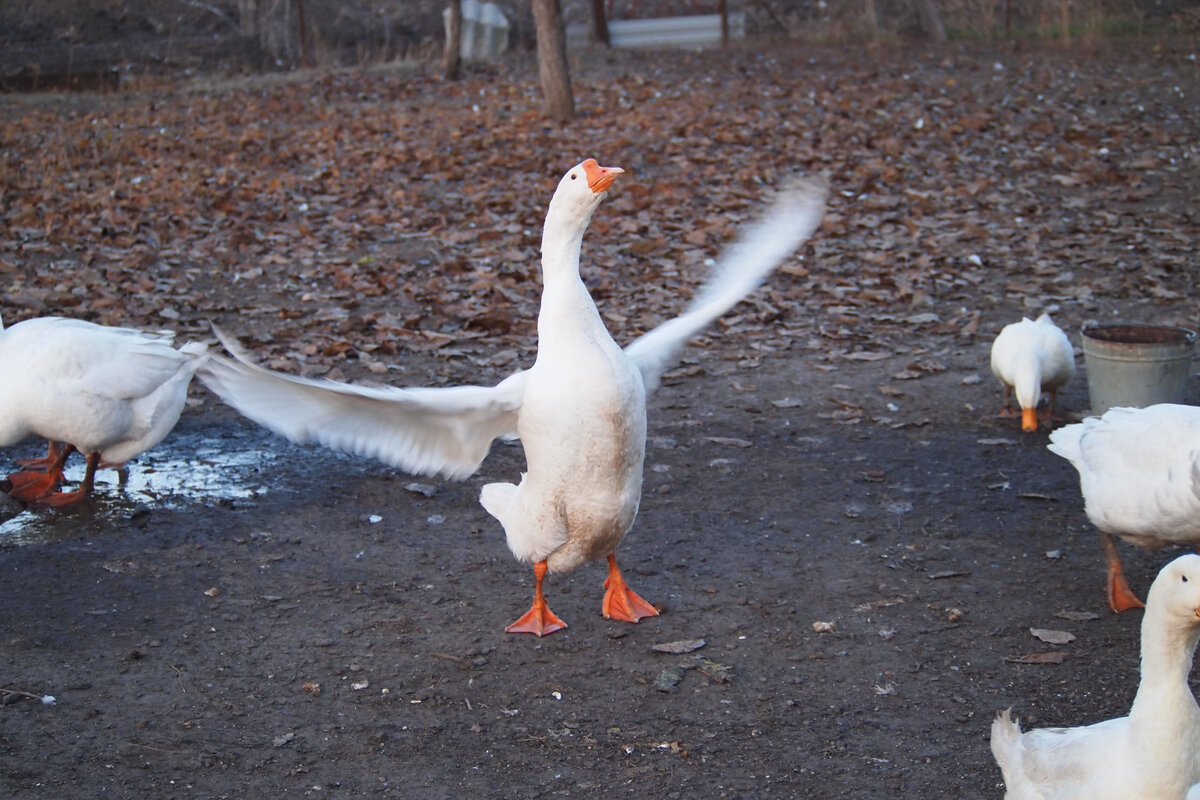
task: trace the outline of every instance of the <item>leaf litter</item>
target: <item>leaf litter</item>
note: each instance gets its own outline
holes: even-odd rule
[[[204,336],[208,319],[231,328],[251,350],[279,368],[394,378],[415,356],[436,355],[438,370],[408,377],[421,383],[473,379],[529,361],[535,345],[540,224],[552,182],[582,153],[628,168],[587,235],[583,275],[607,316],[621,308],[618,339],[628,341],[677,312],[703,280],[710,260],[772,185],[794,170],[828,173],[836,190],[822,232],[723,327],[736,330],[742,352],[788,349],[812,333],[842,340],[841,360],[886,360],[918,337],[970,338],[979,330],[980,314],[1013,292],[1086,314],[1099,300],[1146,292],[1197,307],[1191,277],[1197,243],[1193,221],[1157,199],[1192,183],[1176,173],[1192,169],[1189,116],[1172,92],[1172,75],[1135,61],[1097,87],[1079,79],[1075,63],[1034,52],[999,81],[955,80],[991,65],[968,54],[916,57],[901,71],[843,59],[839,51],[768,49],[677,55],[670,65],[632,53],[619,71],[595,65],[577,76],[581,123],[568,127],[542,124],[533,75],[503,69],[447,85],[422,69],[330,72],[305,80],[189,87],[167,85],[78,108],[21,106],[6,117],[0,167],[7,193],[0,215],[0,278],[10,319],[59,312],[107,324],[157,327],[167,323],[190,336]],[[706,103],[695,103],[696,82],[716,58],[727,73],[806,75],[803,83],[745,80],[703,84]],[[911,358],[891,377],[912,382],[937,371],[936,364]],[[1060,201],[1060,213],[1042,214],[1043,205]]]

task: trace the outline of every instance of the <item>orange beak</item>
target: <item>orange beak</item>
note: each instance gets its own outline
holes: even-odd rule
[[[1036,408],[1024,408],[1022,411],[1022,430],[1025,432],[1035,432],[1038,428],[1038,423],[1036,413]]]
[[[618,175],[624,173],[623,169],[616,167],[601,167],[595,159],[587,159],[582,164],[587,178],[588,184],[594,193],[598,193],[606,191],[610,188]]]

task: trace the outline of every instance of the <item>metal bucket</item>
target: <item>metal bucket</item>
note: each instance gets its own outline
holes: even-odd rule
[[[1082,330],[1082,340],[1087,374],[1091,414],[1100,415],[1110,408],[1122,406],[1143,407],[1160,403],[1179,403],[1184,397],[1196,336],[1194,331],[1182,327],[1128,324],[1111,324],[1088,327]]]

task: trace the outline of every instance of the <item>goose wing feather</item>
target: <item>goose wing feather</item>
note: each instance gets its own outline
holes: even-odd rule
[[[663,373],[675,361],[679,352],[689,339],[752,292],[768,274],[787,258],[814,232],[823,218],[828,187],[823,180],[797,180],[782,190],[765,214],[721,254],[711,277],[683,314],[651,330],[627,346],[624,353],[638,366],[648,391],[657,387]]]
[[[526,372],[518,372],[493,387],[469,386],[437,388],[367,387],[293,376],[271,371],[250,362],[235,341],[217,330],[218,337],[234,358],[213,356],[197,372],[202,381],[226,402],[251,419],[296,443],[316,442],[333,449],[371,457],[414,474],[439,475],[460,480],[474,473],[487,455],[494,438],[516,438],[516,423],[523,393]]]

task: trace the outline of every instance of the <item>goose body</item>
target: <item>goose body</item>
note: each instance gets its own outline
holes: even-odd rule
[[[30,436],[44,437],[52,443],[49,457],[38,461],[45,471],[23,471],[9,476],[15,498],[56,506],[84,498],[90,491],[93,474],[100,461],[118,466],[158,444],[178,422],[192,375],[205,356],[205,347],[193,343],[177,350],[172,345],[173,335],[110,327],[59,317],[44,317],[23,321],[0,331],[0,373],[6,377],[0,389],[0,446],[12,445]],[[77,450],[88,458],[88,471],[78,492],[54,493],[70,451]]]
[[[1200,779],[1200,711],[1187,681],[1200,632],[1200,556],[1192,554],[1179,557],[1164,567],[1150,588],[1141,634],[1141,678],[1129,715],[1083,727],[1035,729],[1024,733],[1006,710],[992,724],[991,749],[1003,773],[1009,800],[1182,800]]]
[[[621,170],[601,167],[591,158],[568,171],[560,181],[547,211],[542,243],[543,292],[538,319],[538,349],[534,365],[491,387],[409,388],[369,388],[285,375],[254,366],[230,340],[225,341],[236,359],[215,357],[198,374],[217,394],[248,417],[297,442],[312,441],[378,459],[411,472],[463,478],[476,471],[496,438],[520,438],[528,464],[518,483],[490,483],[482,488],[480,502],[503,526],[509,548],[518,559],[533,563],[537,580],[533,607],[508,630],[543,635],[566,626],[545,605],[541,582],[547,571],[567,572],[588,561],[607,556],[609,568],[603,607],[604,616],[631,621],[658,613],[624,584],[613,551],[634,522],[640,502],[646,433],[646,395],[689,338],[745,296],[812,233],[824,213],[824,188],[806,184],[783,192],[765,216],[723,254],[712,279],[686,311],[622,349],[609,334],[578,272],[582,239],[591,217]]]
[[[1022,429],[1027,432],[1036,431],[1038,426],[1037,409],[1043,394],[1048,394],[1048,407],[1043,419],[1048,422],[1053,413],[1056,392],[1069,382],[1075,372],[1074,351],[1066,334],[1054,324],[1049,315],[1043,314],[1035,320],[1025,319],[1005,326],[992,344],[990,361],[992,372],[1003,385],[1005,392],[1005,411],[1011,409],[1011,399],[1014,393],[1021,411]]]
[[[1119,407],[1051,432],[1048,450],[1068,460],[1078,472],[1087,516],[1102,534],[1109,570],[1109,599],[1114,611],[1142,605],[1126,585],[1112,536],[1137,545],[1154,548],[1170,544],[1200,545],[1200,407],[1172,404],[1159,404],[1140,409]]]

